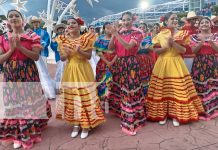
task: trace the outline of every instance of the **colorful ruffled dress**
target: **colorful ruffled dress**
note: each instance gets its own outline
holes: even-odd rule
[[[218,116],[218,60],[215,54],[217,53],[210,45],[208,42],[204,42],[203,46],[201,48],[196,55],[194,59],[191,75],[196,89],[198,94],[201,99],[206,113],[204,116],[200,117],[201,119],[208,120],[214,118]],[[191,36],[191,47],[196,45],[201,41],[198,36],[197,34]],[[218,43],[218,35],[216,32],[213,36],[213,42]]]
[[[218,26],[213,26],[212,29],[212,33],[218,33]],[[216,53],[216,57],[218,58],[218,53]]]
[[[140,67],[139,62],[136,56],[141,42],[143,38],[141,32],[136,28],[133,27],[129,30],[121,29],[119,33],[122,39],[128,42],[131,40],[135,42],[136,46],[128,50],[126,50],[120,42],[116,38],[114,42],[115,44],[115,51],[118,57],[116,61],[113,66],[113,79],[112,86],[110,91],[109,100],[110,111],[118,115],[121,119],[121,124],[122,130],[126,133],[131,135],[138,131],[138,129],[145,125],[145,119],[146,121],[145,115],[144,100],[143,91],[140,74]]]
[[[108,89],[110,85],[110,81],[112,80],[112,73],[111,75],[112,70],[111,69],[113,68],[109,68],[105,62],[104,62],[101,58],[97,64],[96,71],[96,81],[99,82],[98,90],[98,94],[101,99],[101,100],[105,100],[105,99],[108,95],[109,89]],[[110,61],[108,62],[112,61],[115,56],[115,54],[112,50],[108,50],[108,47],[110,40],[106,40],[105,37],[105,35],[103,35],[99,37],[95,43],[94,48],[95,46],[96,52],[96,54],[100,56],[104,56],[106,60]]]
[[[142,83],[144,96],[146,96],[148,88],[151,75],[153,69],[154,63],[153,58],[148,54],[150,53],[149,50],[145,49],[140,49],[137,54],[137,58],[139,62],[140,68],[140,75]],[[141,43],[141,47],[142,45],[143,47],[147,44],[152,45],[152,38],[151,36],[147,36],[146,39],[145,37]]]
[[[21,143],[23,148],[31,148],[35,142],[41,141],[42,130],[46,127],[49,117],[51,117],[51,109],[49,104],[46,99],[42,94],[42,88],[40,83],[39,74],[36,66],[34,61],[23,54],[20,50],[16,48],[14,52],[9,59],[5,62],[4,67],[4,76],[3,91],[1,91],[0,95],[3,94],[3,99],[1,99],[1,110],[5,110],[4,111],[3,117],[1,113],[0,126],[0,141],[9,141]],[[22,46],[31,51],[34,47],[41,47],[40,42],[40,37],[32,32],[27,32],[20,36]],[[11,33],[8,33],[0,37],[0,49],[5,53],[9,51],[10,47],[9,42],[9,38],[11,37]]]
[[[99,98],[97,94],[97,90],[93,72],[92,68],[87,58],[75,51],[72,56],[68,57],[67,63],[64,70],[63,77],[61,83],[61,89],[62,93],[57,103],[57,118],[62,119],[69,123],[73,125],[79,125],[83,128],[93,128],[106,121],[104,117],[103,112],[100,107],[100,102]],[[58,36],[56,40],[58,43],[60,51],[60,54],[65,52],[63,48],[63,44],[66,44],[74,50],[76,49],[76,45],[80,45],[80,49],[84,51],[91,50],[93,49],[95,38],[92,33],[88,33],[79,37],[78,39],[72,40],[63,35]]]
[[[197,121],[199,118],[199,114],[204,113],[204,109],[195,89],[192,79],[186,66],[180,53],[174,48],[170,47],[166,52],[160,54],[155,64],[152,74],[147,95],[146,101],[147,119],[153,121],[162,121],[169,117],[170,118],[176,119],[181,123],[187,123],[191,121]],[[153,38],[152,43],[157,46],[163,47],[167,47],[168,44],[168,40],[171,36],[171,31],[168,29],[162,29],[160,33],[155,37]],[[186,45],[189,40],[189,37],[186,31],[181,30],[176,33],[173,38],[177,43]]]

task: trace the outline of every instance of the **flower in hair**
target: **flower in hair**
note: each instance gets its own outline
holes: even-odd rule
[[[78,17],[79,18],[75,18],[78,24],[82,26],[84,25],[84,20],[82,18]]]
[[[165,17],[163,15],[162,17],[161,15],[160,20],[161,23],[165,21]]]

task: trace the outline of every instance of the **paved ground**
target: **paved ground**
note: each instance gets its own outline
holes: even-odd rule
[[[136,136],[129,136],[122,133],[119,124],[119,119],[112,115],[106,115],[107,121],[105,124],[93,130],[88,138],[83,140],[78,137],[74,139],[70,137],[72,130],[71,126],[61,121],[57,120],[53,117],[50,121],[47,129],[43,133],[43,141],[39,143],[34,146],[33,150],[218,150],[218,118],[207,122],[201,121],[187,125],[183,125],[179,127],[175,127],[172,125],[172,121],[167,121],[169,122],[165,126],[161,126],[155,123],[148,122],[144,128],[140,130]],[[12,149],[12,145],[4,147],[0,145],[0,150],[8,150]],[[49,66],[50,72],[54,75],[55,66]],[[52,103],[53,112],[53,116],[55,116],[55,100]]]

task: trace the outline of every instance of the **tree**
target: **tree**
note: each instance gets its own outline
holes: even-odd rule
[[[212,9],[213,9],[213,14],[217,16],[218,16],[218,5],[214,5]]]
[[[187,12],[180,12],[178,13],[177,14],[178,18],[180,19],[184,17],[187,17]]]

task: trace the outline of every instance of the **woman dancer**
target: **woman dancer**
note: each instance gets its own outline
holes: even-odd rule
[[[115,107],[115,112],[120,116],[121,120],[121,125],[122,131],[130,135],[135,135],[140,127],[144,126],[145,122],[145,118],[144,101],[142,88],[140,74],[140,68],[138,60],[136,56],[138,50],[142,39],[143,38],[141,30],[138,29],[133,26],[133,22],[135,18],[131,12],[126,12],[122,14],[123,27],[118,32],[112,25],[110,31],[113,36],[111,42],[110,40],[109,49],[114,49],[118,57],[115,63],[112,64],[114,69],[113,74],[113,85],[111,91],[109,102],[113,104],[112,106],[113,110]]]
[[[193,51],[196,55],[194,59],[191,75],[196,89],[198,94],[202,101],[204,108],[206,112],[205,116],[202,116],[201,119],[208,120],[214,118],[218,116],[218,88],[217,90],[218,84],[218,65],[217,67],[218,62],[215,54],[218,52],[218,37],[217,33],[213,33],[211,32],[212,24],[209,18],[205,17],[206,18],[201,19],[199,25],[200,34],[195,34],[191,36],[191,46]]]
[[[7,33],[1,37],[0,42],[0,64],[5,63],[4,68],[4,74],[3,97],[3,101],[5,108],[5,118],[0,120],[0,141],[10,141],[14,143],[14,148],[31,148],[34,142],[38,142],[41,141],[41,136],[42,130],[47,124],[48,120],[48,116],[51,117],[50,105],[46,103],[46,99],[42,95],[42,89],[40,83],[38,71],[34,61],[36,61],[39,59],[39,55],[41,48],[40,41],[40,37],[33,32],[24,32],[24,20],[22,15],[19,11],[15,10],[10,10],[7,15],[8,23],[9,26],[12,31]]]
[[[110,32],[109,33],[110,23],[108,22],[103,25],[103,30],[104,34],[98,38],[94,45],[96,49],[96,53],[100,58],[99,62],[97,63],[96,72],[96,80],[97,82],[101,82],[99,86],[98,87],[98,94],[101,100],[107,102],[108,91],[110,87],[106,87],[109,85],[107,84],[112,76],[108,74],[112,72],[112,69],[111,64],[113,64],[117,57],[113,51],[108,49],[108,47],[110,40],[112,36]]]
[[[188,32],[184,31],[176,31],[178,23],[177,15],[172,13],[167,13],[164,18],[164,24],[167,28],[163,28],[157,36],[153,38],[152,42],[155,46],[159,46],[161,48],[153,48],[154,51],[159,54],[158,58],[153,69],[149,87],[146,101],[147,113],[147,119],[153,121],[159,121],[160,124],[165,124],[168,118],[173,118],[173,126],[178,126],[182,123],[187,123],[191,121],[197,121],[199,118],[199,114],[204,112],[202,104],[197,94],[190,75],[186,66],[181,56],[181,54],[185,52],[185,48],[181,46],[182,42],[184,44],[187,39],[189,39]]]
[[[81,36],[80,33],[80,27],[85,23],[79,18],[72,18],[68,20],[68,28],[67,26],[68,34],[66,35],[62,35],[58,36],[56,40],[60,48],[60,52],[61,60],[63,61],[67,60],[67,63],[63,75],[61,86],[62,94],[59,100],[57,108],[57,118],[62,119],[74,126],[73,131],[71,137],[75,138],[78,134],[82,127],[81,139],[88,137],[89,129],[93,128],[99,125],[105,121],[102,111],[100,107],[100,102],[97,93],[95,81],[93,71],[89,62],[88,61],[91,57],[93,47],[95,39],[95,35],[92,33],[88,33]]]

